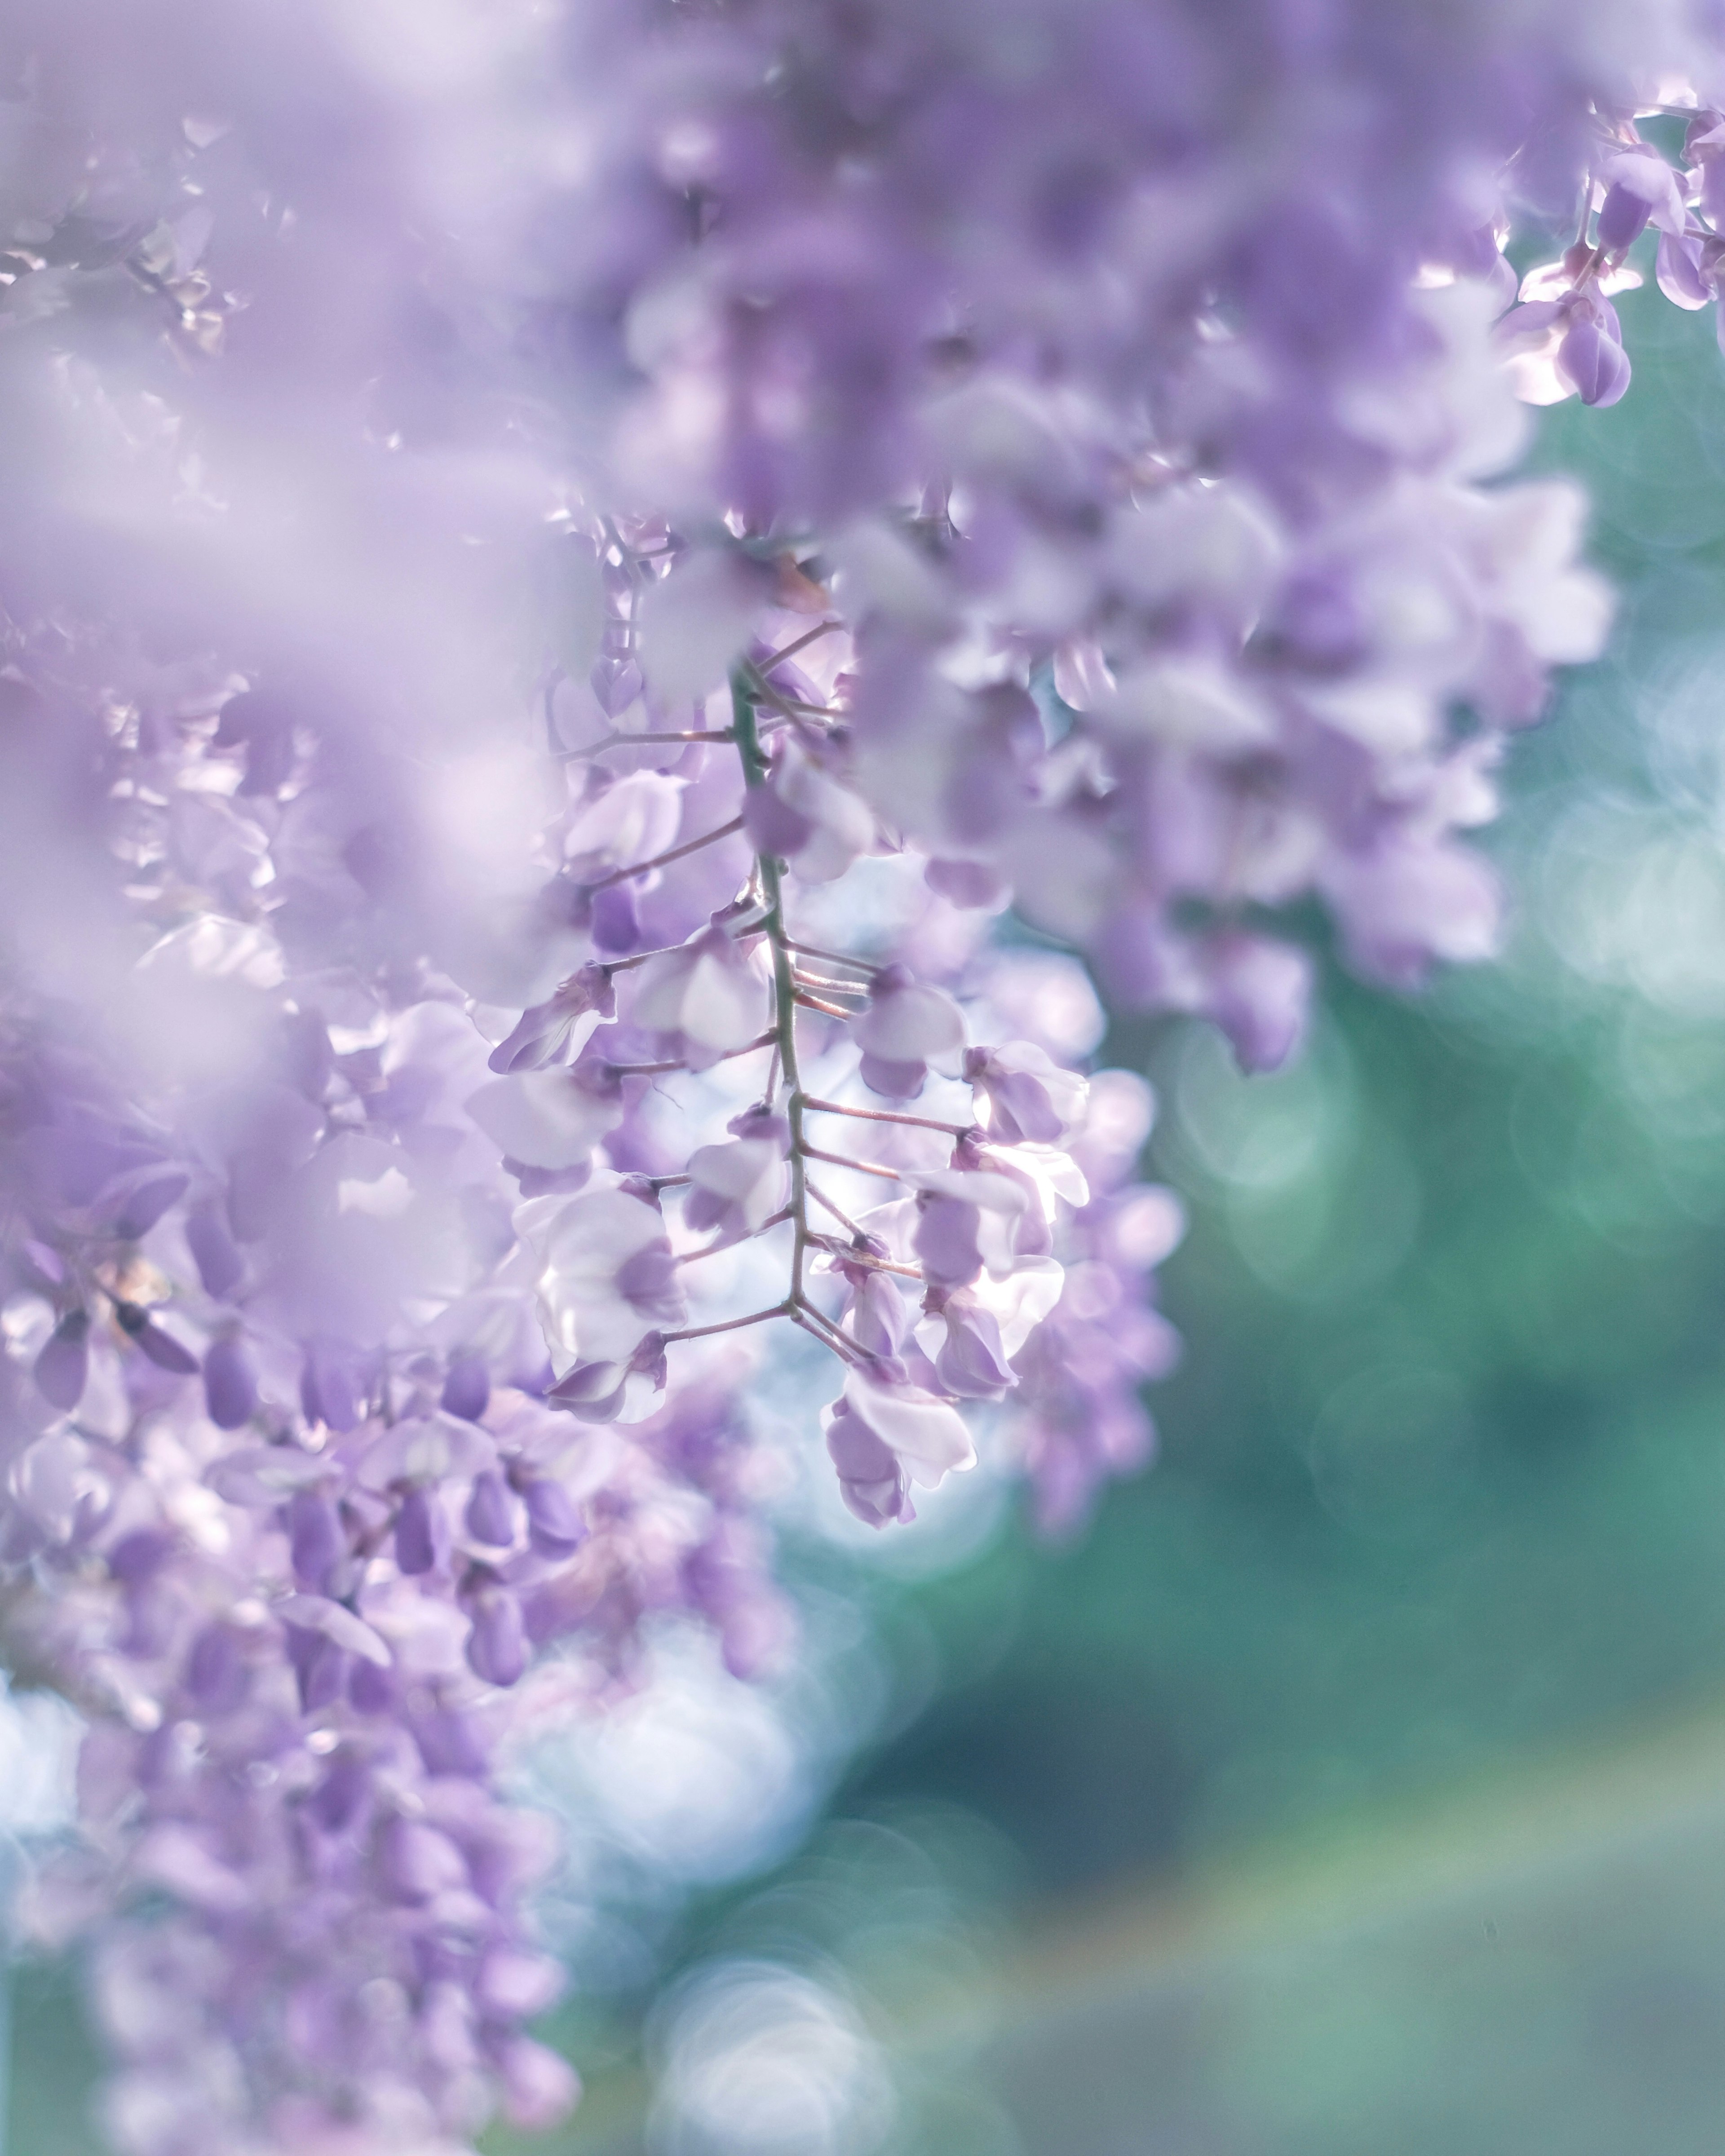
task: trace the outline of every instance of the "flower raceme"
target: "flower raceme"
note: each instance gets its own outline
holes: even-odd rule
[[[1632,373],[1611,295],[1641,285],[1642,275],[1627,260],[1631,247],[1650,227],[1658,234],[1655,275],[1665,297],[1687,311],[1716,307],[1721,343],[1725,346],[1725,307],[1721,305],[1719,270],[1725,248],[1720,220],[1725,208],[1725,111],[1709,106],[1692,93],[1681,102],[1658,106],[1640,116],[1683,122],[1682,166],[1676,169],[1627,116],[1620,117],[1602,141],[1582,187],[1579,232],[1559,259],[1530,270],[1497,333],[1519,394],[1532,403],[1550,403],[1575,394],[1589,405],[1610,406],[1627,393]]]
[[[1081,953],[1121,1007],[1210,1019],[1255,1069],[1295,1051],[1314,977],[1299,925],[1322,909],[1343,963],[1395,986],[1492,948],[1497,891],[1464,834],[1494,814],[1497,757],[1543,706],[1549,670],[1598,648],[1606,599],[1577,557],[1581,504],[1561,483],[1498,485],[1523,439],[1513,396],[1613,402],[1629,381],[1613,300],[1652,229],[1663,290],[1692,309],[1717,296],[1725,137],[1717,33],[1705,11],[1356,0],[1178,8],[1158,0],[730,0],[407,10],[151,0],[18,0],[4,30],[0,331],[12,513],[0,526],[0,1539],[11,1652],[85,1708],[84,1845],[41,1885],[36,1921],[60,1936],[98,1909],[97,2010],[117,2055],[107,2123],[127,2156],[449,2147],[503,2107],[543,2123],[572,2093],[567,2068],[521,2033],[556,1986],[526,1907],[547,1851],[496,1788],[511,1732],[649,1680],[656,1634],[699,1623],[743,1676],[783,1651],[753,1380],[773,1353],[830,1365],[825,1453],[851,1513],[883,1528],[985,1450],[1020,1466],[1052,1530],[1152,1449],[1142,1390],[1175,1356],[1153,1278],[1182,1232],[1178,1201],[1137,1178],[1152,1106],[1142,1079],[1093,1065],[1103,1024]],[[1502,249],[1517,222],[1564,249],[1516,291]]]
[[[494,1749],[518,1705],[569,1688],[598,1694],[638,1678],[644,1630],[675,1612],[711,1625],[737,1671],[770,1661],[785,1631],[752,1512],[747,1382],[773,1320],[838,1365],[827,1445],[845,1502],[874,1527],[913,1519],[912,1494],[975,1462],[967,1414],[983,1405],[1062,1523],[1148,1445],[1137,1384],[1171,1360],[1172,1335],[1143,1304],[1144,1267],[1113,1254],[1106,1223],[1154,1194],[1131,1179],[1149,1117],[1142,1081],[1076,1067],[1095,1040],[1094,1001],[1071,960],[992,948],[989,912],[942,896],[850,783],[842,696],[850,638],[831,612],[779,646],[759,640],[685,729],[629,720],[629,739],[562,757],[566,803],[538,839],[549,872],[537,934],[573,965],[525,1009],[478,1001],[424,963],[392,978],[211,911],[151,946],[147,977],[227,1029],[223,1062],[135,1073],[21,993],[6,1038],[10,1466],[3,1561],[33,1582],[33,1649],[95,1717],[93,1828],[141,1798],[111,1887],[122,1906],[167,1893],[174,1920],[104,1934],[100,1995],[123,2056],[111,2116],[126,2143],[150,2148],[157,2105],[213,2148],[267,2102],[286,2136],[356,2105],[378,2133],[465,2130],[498,2097],[522,2121],[549,2116],[568,2088],[516,2025],[551,1981],[505,1984],[500,1968],[535,1969],[522,1902],[541,1856],[489,1786]],[[171,799],[195,779],[270,850],[285,820],[277,796],[231,793],[223,683],[109,741],[107,784]],[[763,842],[747,806],[787,764],[789,737],[850,804],[820,813],[857,850],[839,875],[829,848],[809,879]],[[1096,1335],[1065,1298],[1067,1255],[1135,1317]],[[607,565],[635,603],[668,573],[662,558],[616,539]],[[153,810],[166,879],[193,873],[171,813]],[[169,2030],[130,2003],[171,1980],[187,2010]],[[285,2019],[260,2019],[260,1983],[305,1999]],[[1036,1038],[970,1036],[1009,1009]],[[47,1881],[44,1922],[89,1887]],[[379,1983],[411,2005],[374,2026]],[[603,891],[630,891],[631,911],[601,924]],[[321,748],[295,774],[315,793]]]
[[[760,645],[731,683],[728,715],[708,699],[697,733],[706,834],[666,845],[634,865],[634,880],[652,878],[710,847],[743,844],[739,888],[679,943],[585,964],[511,1028],[489,1060],[498,1076],[473,1097],[472,1111],[514,1161],[543,1165],[579,1186],[527,1197],[515,1224],[531,1260],[555,1378],[547,1399],[590,1423],[650,1414],[668,1378],[668,1350],[781,1319],[819,1342],[868,1388],[834,1405],[851,1445],[892,1444],[896,1401],[914,1404],[925,1422],[942,1400],[1008,1397],[1019,1383],[994,1315],[973,1299],[950,1301],[982,1275],[1020,1312],[1047,1315],[1060,1293],[1055,1232],[1090,1201],[1085,1178],[1066,1151],[1086,1121],[1086,1081],[1032,1040],[968,1048],[961,1005],[901,961],[826,949],[813,939],[844,874],[891,843],[845,775],[845,711],[828,701],[846,667],[845,624],[831,615],[777,650]],[[629,1076],[655,1081],[648,1116],[662,1121],[668,1086],[722,1071],[729,1091],[753,1084],[757,1096],[669,1173],[592,1168],[573,1158],[578,1137],[593,1135],[590,1107]],[[761,1307],[692,1317],[688,1296],[706,1257],[757,1240],[780,1252],[777,1291]],[[602,809],[616,795],[623,818],[634,816],[631,778],[608,783],[599,767],[608,750],[640,762],[655,747],[644,726],[592,745],[574,819],[583,834],[580,860],[611,860]],[[935,1363],[918,1352],[915,1375],[882,1340],[907,1335],[917,1291],[952,1337]],[[633,579],[644,619],[663,567],[617,545],[611,565]],[[915,1231],[891,1238],[863,1209],[883,1183],[906,1193],[884,1210],[915,1213]],[[919,906],[972,949],[982,923],[926,890]],[[915,1478],[927,1482],[974,1457],[966,1445],[922,1448]],[[908,1502],[857,1503],[858,1477],[841,1472],[841,1490],[871,1524],[908,1517]],[[712,762],[728,756],[742,817],[729,816]],[[805,773],[795,818],[773,788],[787,770]],[[613,1125],[605,1147],[614,1160],[653,1157]],[[688,764],[688,745],[673,736],[658,750],[668,773]],[[794,661],[823,642],[826,689]],[[817,829],[839,834],[803,874]],[[927,1094],[952,1111],[945,1118],[911,1108]],[[678,1107],[683,1129],[700,1128],[693,1101]],[[1017,1283],[1034,1268],[1037,1291],[1029,1303]],[[1034,1320],[1013,1328],[1015,1353]],[[570,1142],[536,1136],[538,1122]]]

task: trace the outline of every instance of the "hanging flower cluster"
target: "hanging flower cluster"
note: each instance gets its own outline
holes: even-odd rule
[[[1650,221],[1667,292],[1694,306],[1714,292],[1712,91],[1720,56],[1698,12],[1238,0],[1204,19],[1163,0],[428,2],[408,14],[365,0],[20,0],[0,29],[0,1542],[10,1657],[87,1712],[81,1848],[42,1890],[45,1928],[97,1927],[97,2006],[118,2060],[108,2123],[134,2156],[449,2147],[493,2111],[542,2123],[572,2095],[568,2070],[521,2033],[557,1988],[526,1906],[545,1851],[496,1792],[497,1749],[541,1716],[643,1681],[657,1627],[701,1623],[739,1675],[769,1666],[787,1639],[768,1524],[778,1463],[749,1412],[765,1355],[827,1370],[803,1434],[857,1519],[885,1528],[988,1446],[1062,1528],[1153,1445],[1140,1389],[1174,1359],[1153,1276],[1181,1233],[1178,1201],[1137,1177],[1153,1105],[1142,1080],[1092,1065],[1102,1027],[1079,953],[1120,1005],[1211,1019],[1253,1068],[1291,1054],[1305,1021],[1315,915],[1358,972],[1399,986],[1493,947],[1496,886],[1461,835],[1490,816],[1502,741],[1541,711],[1550,668],[1598,648],[1606,597],[1577,558],[1581,502],[1562,485],[1496,485],[1522,440],[1512,388],[1609,403],[1628,380],[1607,294]],[[1569,220],[1581,236],[1507,313],[1511,224]],[[1676,176],[1634,126],[1684,95],[1694,170]]]
[[[1180,1233],[1173,1201],[1130,1178],[1150,1120],[1142,1081],[1071,1066],[1095,1007],[1071,961],[989,949],[987,914],[939,896],[852,787],[842,704],[850,642],[803,576],[691,727],[665,727],[645,703],[632,654],[671,549],[609,542],[607,700],[554,676],[543,697],[565,803],[537,832],[539,935],[584,957],[547,998],[520,1012],[477,1001],[426,963],[342,963],[389,871],[343,752],[258,691],[193,672],[83,718],[120,903],[145,929],[104,1014],[17,994],[4,1045],[8,1484],[0,1560],[31,1590],[13,1614],[18,1640],[97,1718],[83,1780],[91,1851],[58,1879],[49,1913],[77,1912],[98,1879],[124,1906],[167,1894],[182,1913],[107,1934],[97,1999],[122,2058],[110,2121],[126,2147],[238,2146],[260,2092],[285,2142],[350,2112],[379,2135],[475,2128],[499,2092],[518,2121],[553,2116],[568,2076],[517,2025],[554,1995],[557,1973],[523,1929],[536,1839],[491,1793],[495,1743],[553,1697],[593,1698],[636,1674],[645,1628],[677,1613],[711,1625],[738,1674],[770,1663],[787,1634],[757,1511],[768,1469],[747,1435],[746,1395],[757,1329],[783,1320],[835,1360],[826,1444],[846,1503],[873,1526],[914,1517],[911,1492],[975,1461],[967,1408],[988,1402],[1060,1522],[1149,1445],[1137,1387],[1172,1361],[1173,1335],[1143,1298],[1147,1274]],[[1040,1038],[971,1039],[976,1018],[1015,1002]]]
[[[1656,269],[1658,287],[1669,300],[1689,311],[1718,305],[1720,264],[1725,255],[1720,223],[1725,199],[1725,113],[1686,90],[1681,101],[1662,105],[1637,116],[1683,123],[1682,167],[1677,170],[1625,114],[1605,128],[1581,188],[1576,237],[1561,256],[1527,273],[1497,333],[1518,394],[1531,403],[1549,405],[1576,394],[1588,405],[1610,406],[1629,388],[1631,372],[1612,295],[1642,285],[1642,274],[1629,264],[1630,251],[1650,228],[1657,234]],[[1719,334],[1725,349],[1725,313],[1719,313]]]

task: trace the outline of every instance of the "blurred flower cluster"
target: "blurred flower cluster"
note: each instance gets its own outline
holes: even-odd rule
[[[1175,1353],[1151,1290],[1182,1226],[1176,1200],[1135,1178],[1153,1104],[1133,1075],[1089,1067],[1102,1029],[1077,951],[1122,1005],[1210,1017],[1252,1068],[1296,1046],[1312,970],[1291,922],[1323,909],[1348,963],[1397,985],[1492,947],[1495,886],[1457,834],[1488,817],[1502,737],[1539,713],[1550,666],[1596,649],[1608,608],[1576,554],[1582,504],[1562,485],[1495,485],[1522,439],[1502,353],[1600,403],[1625,380],[1604,290],[1650,218],[1674,297],[1711,294],[1711,113],[1671,81],[1719,67],[1702,11],[1230,4],[1207,20],[1146,0],[850,5],[20,0],[0,31],[0,1011],[1,1528],[10,1661],[86,1713],[80,1849],[41,1886],[37,1921],[54,1937],[95,1923],[115,2139],[137,2156],[450,2146],[491,2113],[544,2123],[573,2093],[567,2067],[521,2033],[559,1978],[531,1938],[537,1832],[495,1794],[498,1747],[646,1678],[655,1629],[693,1620],[748,1675],[784,1650],[769,1525],[783,1464],[750,1430],[748,1390],[776,1338],[801,1333],[833,1359],[824,1445],[850,1512],[882,1527],[991,1443],[1062,1527],[1152,1445],[1139,1389]],[[1578,247],[1501,329],[1512,219],[1543,227],[1583,203]],[[1632,120],[1688,98],[1697,177],[1676,179]]]

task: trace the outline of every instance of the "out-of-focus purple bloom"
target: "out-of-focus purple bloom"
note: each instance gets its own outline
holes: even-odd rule
[[[1614,254],[1622,254],[1652,220],[1663,234],[1681,235],[1686,223],[1685,203],[1676,177],[1662,157],[1651,148],[1640,152],[1626,152],[1607,160],[1597,177],[1605,192],[1599,211],[1596,230],[1599,246]]]
[[[326,1497],[312,1490],[300,1490],[289,1500],[285,1511],[293,1570],[297,1579],[305,1586],[321,1593],[347,1554],[347,1546],[336,1510]]]
[[[69,1411],[76,1407],[85,1390],[88,1377],[90,1319],[86,1312],[79,1309],[64,1315],[35,1360],[32,1373],[38,1389],[54,1406]]]
[[[403,1494],[394,1522],[393,1545],[397,1565],[404,1576],[421,1576],[433,1570],[439,1559],[432,1498],[425,1489],[416,1486]]]
[[[173,1376],[193,1375],[199,1368],[196,1358],[186,1347],[151,1317],[147,1310],[128,1301],[117,1301],[115,1306],[115,1321],[121,1330],[154,1365]]]
[[[446,1373],[439,1400],[444,1411],[469,1421],[477,1422],[482,1418],[490,1399],[490,1380],[489,1368],[483,1357],[470,1354],[453,1358]]]
[[[528,1649],[520,1602],[506,1588],[486,1584],[471,1596],[472,1626],[467,1645],[467,1657],[475,1673],[488,1683],[507,1688],[518,1683],[526,1667]]]
[[[205,1354],[203,1367],[205,1395],[210,1418],[219,1430],[236,1430],[250,1419],[258,1402],[257,1375],[244,1344],[237,1335],[224,1334],[213,1342]]]
[[[506,1548],[515,1540],[517,1530],[515,1502],[501,1473],[488,1468],[475,1476],[463,1517],[466,1532],[474,1540],[497,1548]]]
[[[588,1529],[577,1505],[562,1483],[549,1476],[530,1478],[521,1491],[527,1515],[530,1542],[540,1556],[556,1558],[569,1556],[586,1539]]]

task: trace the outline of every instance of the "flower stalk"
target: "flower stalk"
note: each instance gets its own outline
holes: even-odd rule
[[[798,993],[796,963],[785,921],[783,896],[784,863],[775,856],[762,852],[757,856],[757,870],[766,910],[762,921],[771,956],[773,1005],[773,1030],[789,1132],[790,1209],[793,1235],[789,1300],[795,1305],[802,1302],[806,1254],[809,1239],[804,1129],[805,1096],[801,1079],[796,1023]],[[766,783],[768,766],[760,744],[754,697],[747,675],[740,670],[732,675],[733,729],[747,787],[752,790]]]

